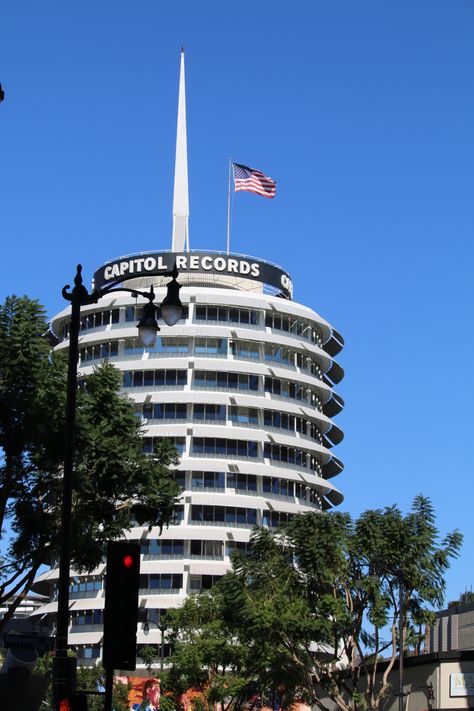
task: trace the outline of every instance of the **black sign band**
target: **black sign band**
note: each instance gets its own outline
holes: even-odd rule
[[[98,289],[120,283],[126,280],[143,276],[152,276],[163,275],[176,267],[179,273],[196,273],[223,274],[257,281],[272,287],[291,300],[293,290],[290,275],[271,263],[239,255],[204,252],[188,252],[184,253],[162,252],[153,252],[128,256],[107,263],[97,270],[94,275],[93,287]]]

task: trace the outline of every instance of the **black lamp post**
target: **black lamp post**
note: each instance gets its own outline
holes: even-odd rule
[[[399,711],[404,711],[404,657],[403,659],[404,651],[404,626],[405,622],[404,617],[404,612],[403,597],[404,593],[403,580],[403,575],[402,571],[398,571],[399,593]]]
[[[82,266],[78,264],[73,288],[70,293],[68,284],[62,290],[63,297],[71,303],[71,315],[69,331],[69,343],[65,431],[65,447],[61,531],[59,561],[57,628],[53,674],[53,690],[54,708],[59,709],[60,701],[74,692],[75,674],[75,658],[73,664],[68,657],[69,595],[70,562],[72,543],[72,489],[74,446],[74,430],[77,386],[77,372],[81,307],[98,302],[103,297],[112,292],[123,291],[146,298],[148,301],[144,307],[142,317],[137,325],[140,339],[145,346],[153,345],[159,328],[156,319],[157,306],[153,303],[155,296],[152,286],[148,293],[124,287],[107,286],[89,293],[82,283]],[[170,272],[163,275],[173,278],[167,285],[168,291],[162,305],[162,316],[166,323],[172,327],[181,318],[182,306],[179,296],[180,286],[176,280],[178,274],[176,267]]]

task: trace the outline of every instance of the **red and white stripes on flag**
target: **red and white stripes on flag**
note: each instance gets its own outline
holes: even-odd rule
[[[276,182],[261,172],[255,169],[239,164],[233,163],[234,186],[235,192],[240,191],[249,191],[270,198],[274,198],[276,191]]]

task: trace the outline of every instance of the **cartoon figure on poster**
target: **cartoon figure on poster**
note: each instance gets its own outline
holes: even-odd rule
[[[159,711],[160,707],[160,678],[148,678],[143,682],[142,693],[142,697],[143,699],[141,703],[135,703],[132,707],[133,711]]]

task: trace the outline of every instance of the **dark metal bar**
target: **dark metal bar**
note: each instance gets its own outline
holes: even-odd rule
[[[400,572],[398,581],[399,583],[399,711],[404,711],[404,689],[403,678],[404,674],[403,661],[403,657],[404,617],[403,592],[403,578]]]
[[[164,635],[166,628],[167,627],[163,625],[159,625],[160,633],[161,633],[160,650],[160,670],[162,671],[164,667],[164,646],[165,640]]]
[[[104,707],[104,711],[112,711],[113,682],[113,669],[107,668],[105,671],[105,688]]]
[[[68,632],[69,622],[69,587],[72,532],[72,485],[73,471],[75,415],[77,384],[78,346],[80,323],[80,309],[85,289],[82,284],[79,266],[75,280],[75,286],[70,296],[71,304],[71,317],[69,329],[69,342],[66,409],[65,422],[65,447],[63,481],[59,572],[58,587],[58,603],[56,645],[56,659],[53,674],[54,704],[58,709],[60,701],[73,691],[74,679],[67,678],[75,673],[67,665]]]

